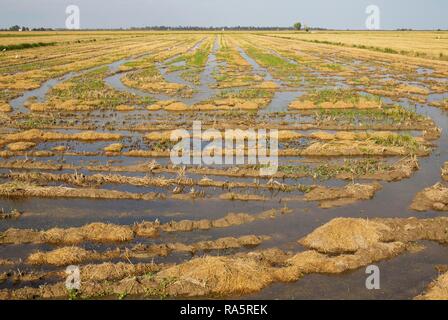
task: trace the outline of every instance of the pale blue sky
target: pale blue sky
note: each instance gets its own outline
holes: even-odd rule
[[[0,0],[0,27],[4,28],[16,24],[34,27],[40,26],[61,28],[65,26],[65,7],[70,4],[77,4],[81,9],[81,28],[125,28],[133,26],[163,25],[172,26],[184,25],[207,26],[234,26],[238,25],[273,26],[290,26],[296,21],[301,21],[310,26],[343,29],[364,29],[366,19],[365,8],[372,3],[381,8],[381,29],[407,28],[422,29],[448,29],[448,1],[444,0],[303,0]]]

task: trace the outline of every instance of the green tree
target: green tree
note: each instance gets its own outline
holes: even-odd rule
[[[297,30],[301,30],[302,26],[301,22],[298,22],[294,24],[294,28]]]

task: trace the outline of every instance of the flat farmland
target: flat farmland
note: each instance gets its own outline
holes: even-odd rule
[[[448,32],[103,32],[0,32],[0,185],[0,299],[198,298],[279,299],[426,299],[446,297],[448,282],[446,276],[448,231],[448,151]],[[278,146],[276,171],[269,175],[261,174],[267,163],[205,163],[177,164],[172,161],[178,140],[170,138],[175,130],[188,137],[199,122],[203,139],[207,132],[219,136],[230,130],[243,142],[239,149],[215,148],[208,156],[221,160],[238,152],[247,157],[258,151],[249,142],[249,129],[259,133],[277,132]],[[379,265],[383,276],[380,290],[365,290],[366,266]],[[78,265],[83,283],[80,290],[66,290],[66,267]]]

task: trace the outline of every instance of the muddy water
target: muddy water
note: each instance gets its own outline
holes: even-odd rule
[[[159,101],[177,100],[187,104],[193,104],[211,98],[216,92],[209,87],[214,83],[213,72],[218,66],[215,54],[219,47],[219,43],[216,38],[212,51],[212,52],[209,56],[206,66],[200,77],[200,85],[197,86],[185,80],[181,76],[182,70],[172,72],[168,72],[168,65],[181,56],[180,54],[167,59],[165,61],[156,63],[157,69],[167,82],[172,83],[182,84],[192,88],[195,91],[193,97],[189,98],[180,97],[159,93],[151,93],[127,86],[122,82],[122,78],[132,71],[118,73],[106,78],[105,81],[109,86],[121,92],[131,93],[141,97],[151,97]],[[205,39],[202,39],[186,52],[190,53],[196,50],[204,43]],[[127,62],[126,61],[117,66],[117,68],[121,65]],[[182,63],[176,65],[181,65]]]
[[[244,52],[243,56],[255,69],[265,73],[266,74],[265,81],[272,81],[279,85],[281,89],[276,91],[272,100],[267,107],[260,111],[260,113],[284,112],[288,111],[289,104],[300,97],[307,92],[311,84],[307,82],[304,71],[303,73],[300,86],[288,86],[283,82],[274,78],[269,74],[268,70],[258,65],[255,60],[251,59]],[[319,87],[319,89],[323,89],[346,88],[345,77],[325,75],[317,71],[313,70],[309,67],[304,65],[301,65],[306,74],[313,77],[323,80],[325,80],[326,84]],[[270,50],[269,52],[291,64],[296,65],[300,64],[296,61],[284,56],[274,50]]]
[[[30,111],[25,107],[25,103],[29,100],[27,99],[35,98],[37,102],[44,102],[46,94],[54,87],[59,84],[63,82],[71,79],[75,77],[81,73],[71,72],[59,78],[55,79],[51,79],[43,83],[39,88],[32,90],[27,91],[22,95],[8,102],[15,112],[19,112],[26,113]]]
[[[110,64],[102,66],[98,66],[77,72],[70,72],[62,76],[57,78],[51,79],[43,83],[39,88],[31,90],[26,91],[25,93],[9,102],[14,112],[28,113],[30,111],[25,107],[25,103],[30,99],[34,99],[38,102],[45,102],[47,93],[56,86],[61,83],[90,72],[100,69],[105,66],[109,68],[109,71],[113,73],[117,72],[120,66],[128,62],[143,56],[144,55],[140,55],[132,58],[121,59]],[[107,78],[105,83],[108,83]]]
[[[448,248],[434,243],[427,242],[425,251],[417,253],[408,253],[397,257],[389,261],[383,261],[375,264],[380,268],[381,274],[380,290],[367,290],[365,284],[367,275],[364,268],[347,273],[343,275],[308,275],[301,279],[295,284],[287,285],[275,284],[266,289],[261,294],[245,296],[244,299],[263,299],[274,297],[281,299],[334,299],[338,300],[349,299],[356,300],[385,299],[390,300],[405,299],[409,299],[418,295],[424,292],[429,282],[438,276],[438,273],[434,267],[436,264],[448,264],[448,257],[446,253]]]
[[[445,128],[444,133],[438,144],[438,151],[420,161],[421,168],[412,178],[398,183],[383,184],[384,189],[376,194],[374,199],[347,207],[328,210],[319,209],[315,204],[301,203],[288,203],[288,207],[293,208],[293,213],[272,221],[261,221],[243,226],[204,232],[197,232],[164,236],[159,241],[179,241],[188,243],[204,239],[251,234],[270,234],[274,239],[259,247],[279,247],[286,250],[296,251],[301,249],[296,240],[310,232],[317,227],[336,217],[344,216],[349,217],[433,217],[441,214],[433,212],[423,213],[412,212],[408,208],[415,193],[428,186],[440,181],[440,169],[447,156],[447,136],[446,113],[438,109],[420,105],[416,111],[430,116],[437,121],[438,126]],[[1,227],[39,228],[79,226],[89,222],[104,221],[126,224],[131,224],[136,221],[158,219],[162,222],[185,219],[220,218],[228,212],[244,212],[255,213],[275,207],[280,209],[283,205],[275,201],[259,203],[253,203],[197,200],[189,202],[177,201],[168,201],[144,202],[123,200],[119,201],[44,199],[2,199],[2,208],[16,208],[32,214],[15,221],[4,221]],[[356,299],[360,298],[373,299],[382,298],[386,299],[411,298],[418,294],[436,276],[435,265],[448,263],[447,248],[428,242],[426,251],[416,254],[408,254],[378,264],[381,269],[382,279],[380,292],[366,290],[364,284],[366,276],[363,269],[341,275],[330,276],[322,275],[309,275],[292,284],[275,284],[258,293],[245,298],[323,299]],[[12,252],[10,246],[1,246],[0,256],[22,257],[36,248],[32,247]],[[181,261],[186,256],[178,256],[176,260]]]
[[[276,297],[284,299],[410,299],[422,292],[427,285],[437,276],[436,264],[448,264],[448,246],[431,243],[425,243],[427,249],[417,254],[411,253],[386,261],[377,263],[381,271],[381,290],[367,290],[365,286],[366,275],[364,268],[341,275],[330,276],[324,275],[310,275],[292,284],[277,284],[247,298],[265,298]],[[416,193],[441,181],[441,168],[448,158],[448,124],[446,111],[426,105],[419,104],[415,107],[411,107],[404,101],[404,105],[422,115],[428,116],[435,121],[436,125],[443,130],[441,138],[437,141],[437,146],[431,156],[420,159],[420,169],[409,179],[396,183],[385,183],[382,190],[378,192],[372,200],[352,206],[324,211],[312,208],[295,223],[297,239],[334,218],[342,216],[347,217],[373,218],[378,217],[411,217],[428,218],[440,216],[440,212],[431,211],[423,213],[416,213],[408,208]],[[437,100],[441,97],[437,95],[428,100]]]
[[[30,111],[25,107],[25,103],[30,99],[34,99],[38,102],[45,102],[46,96],[49,91],[56,86],[61,83],[82,75],[102,68],[103,67],[108,67],[110,73],[115,73],[120,69],[118,68],[128,62],[144,57],[149,54],[140,54],[133,57],[121,59],[116,61],[109,64],[97,66],[76,72],[70,72],[60,77],[56,78],[50,79],[43,83],[39,88],[31,90],[26,91],[25,93],[18,97],[9,101],[9,103],[13,109],[14,112],[28,113]],[[108,79],[105,79],[105,82],[108,83]]]
[[[200,84],[197,86],[192,86],[195,92],[192,98],[188,99],[182,99],[182,103],[183,102],[189,105],[192,105],[199,102],[209,100],[220,91],[213,89],[216,83],[215,77],[214,79],[213,74],[217,69],[222,67],[222,63],[217,60],[216,54],[219,49],[219,42],[217,38],[216,38],[213,46],[212,51],[209,55],[206,65],[203,71],[200,76]]]
[[[260,111],[260,113],[285,112],[288,108],[288,105],[294,100],[304,93],[298,89],[292,89],[287,91],[277,90],[276,91],[272,100],[267,107]],[[260,65],[252,58],[239,46],[238,50],[241,56],[250,64],[252,68],[254,73],[263,77],[264,81],[268,81],[276,83],[280,88],[285,84],[281,81],[273,77],[268,70]]]
[[[396,183],[383,183],[383,188],[372,200],[360,202],[350,206],[328,210],[320,209],[316,203],[291,202],[286,205],[294,211],[275,220],[259,221],[241,226],[209,231],[197,231],[189,233],[165,234],[155,242],[169,242],[178,241],[187,243],[228,236],[238,236],[251,234],[272,236],[272,240],[262,244],[259,248],[278,247],[285,250],[298,251],[304,249],[295,242],[321,225],[337,217],[433,217],[441,215],[435,212],[415,213],[408,208],[416,193],[440,181],[440,169],[448,157],[448,128],[446,112],[430,106],[418,104],[414,109],[420,114],[431,117],[443,131],[436,148],[430,156],[420,159],[420,169],[409,179]],[[285,205],[278,202],[277,193],[272,191],[273,200],[264,202],[250,202],[213,200],[177,201],[90,200],[82,199],[0,199],[0,207],[8,211],[14,209],[25,212],[19,220],[1,221],[0,231],[11,227],[45,229],[52,227],[80,226],[87,223],[101,221],[123,224],[131,224],[137,221],[158,219],[162,222],[185,219],[220,218],[229,212],[241,212],[256,213],[274,208],[281,208]],[[324,299],[378,299],[409,299],[422,292],[424,288],[436,275],[435,264],[448,264],[448,247],[426,242],[427,249],[419,253],[409,253],[390,260],[378,263],[382,274],[381,291],[366,291],[365,284],[366,275],[364,268],[340,275],[309,275],[292,284],[274,284],[259,293],[243,298]],[[216,92],[210,89],[214,82],[212,75],[214,70],[219,67],[215,54],[219,47],[217,40],[201,77],[201,82],[193,98],[184,100],[188,104],[211,98]],[[278,91],[267,109],[260,114],[287,110],[288,103],[309,88],[305,86],[287,91]],[[60,82],[70,79],[75,74],[70,74],[60,79],[55,79],[13,101],[12,106],[19,111],[23,111],[23,104],[30,96],[44,102],[46,92]],[[0,246],[0,257],[22,258],[36,249],[50,250],[52,246]],[[124,75],[118,73],[104,80],[115,89],[145,96],[146,93],[124,86],[119,79]],[[104,157],[82,157],[58,156],[60,161],[71,163],[95,162],[106,163],[113,158]],[[240,49],[240,53],[265,80],[282,84]],[[110,143],[105,142],[83,143],[69,142],[74,150],[95,151]],[[101,188],[137,192],[164,192],[160,189],[105,185]],[[120,165],[136,163],[143,160],[118,157],[112,160],[121,161]],[[120,65],[130,60],[121,60],[109,65],[111,72],[116,72]],[[189,256],[178,255],[168,258],[172,261],[182,261]],[[430,95],[431,100],[443,99],[447,94]],[[121,131],[133,139],[140,135],[127,131]],[[207,194],[219,194],[223,190],[212,188]],[[48,143],[40,146],[43,150],[59,144]],[[327,181],[328,185],[344,184],[339,181]],[[413,108],[407,101],[400,101],[403,106]],[[309,179],[302,179],[303,183],[314,183]],[[105,246],[91,246],[102,251]],[[171,81],[179,76],[172,74]],[[60,130],[73,133],[77,130]],[[238,181],[251,181],[245,178]],[[137,110],[136,115],[142,114]],[[12,287],[8,284],[1,286]]]

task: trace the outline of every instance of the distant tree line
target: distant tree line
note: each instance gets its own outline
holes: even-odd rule
[[[36,28],[31,28],[23,26],[15,25],[9,28],[5,29],[0,29],[0,31],[51,31],[55,30],[51,28],[42,28],[44,27]]]
[[[189,31],[217,31],[221,30],[238,31],[256,31],[258,30],[263,31],[267,31],[272,30],[270,31],[283,30],[293,30],[297,29],[293,26],[289,27],[267,26],[226,26],[218,27],[212,26],[208,27],[190,26],[178,26],[174,27],[166,26],[147,26],[145,27],[133,27],[129,29],[134,30],[157,30],[166,31],[170,30]],[[324,30],[323,28],[313,28],[315,29]]]
[[[105,29],[100,28],[96,29],[84,29],[82,30],[97,31],[101,31],[114,30],[118,31],[122,30],[124,31],[129,30],[164,31],[222,31],[220,30],[229,31],[298,31],[303,30],[307,32],[313,30],[317,31],[332,30],[324,28],[307,26],[300,22],[295,22],[291,27],[265,26],[223,26],[219,27],[213,26],[208,27],[192,26],[156,26],[134,27],[127,28]],[[24,26],[15,25],[8,28],[0,29],[0,31],[62,31],[67,30],[62,28],[47,28],[41,27],[35,28],[31,28]],[[413,31],[413,29],[407,28],[397,28],[396,31]],[[442,29],[435,29],[438,31],[442,31]]]
[[[87,29],[91,31],[114,30],[130,30],[165,31],[171,31],[169,30],[178,31],[219,31],[223,30],[228,31],[288,31],[305,29],[306,30],[327,30],[323,28],[311,28],[304,25],[303,27],[301,23],[297,23],[290,27],[266,26],[223,26],[219,27],[213,26],[206,27],[194,26],[156,26],[134,27],[127,28],[105,29],[100,28],[96,29]],[[0,31],[55,31],[64,30],[66,29],[54,28],[31,28],[23,26],[16,25],[5,29],[0,29]]]

